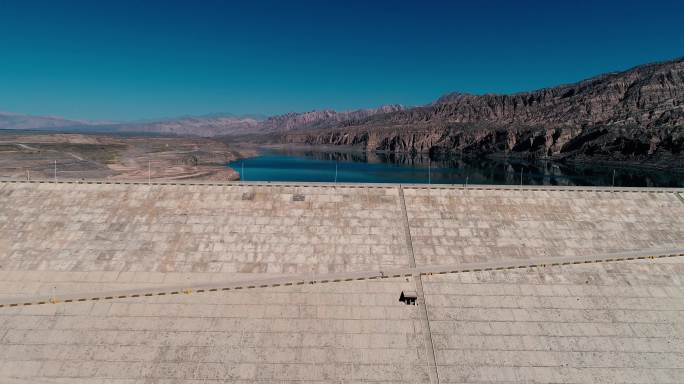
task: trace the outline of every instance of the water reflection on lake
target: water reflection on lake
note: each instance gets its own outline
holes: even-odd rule
[[[258,156],[229,163],[231,167],[242,174],[243,180],[252,181],[280,181],[343,182],[404,183],[462,184],[467,182],[473,184],[515,184],[536,185],[556,185],[609,186],[613,184],[613,175],[615,170],[615,186],[684,187],[684,173],[667,171],[625,167],[620,168],[583,164],[573,165],[548,161],[530,162],[515,160],[452,157],[444,159],[431,159],[426,155],[387,154],[360,152],[343,152],[299,149],[268,149]]]

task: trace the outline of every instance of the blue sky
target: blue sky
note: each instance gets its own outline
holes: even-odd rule
[[[684,56],[684,1],[443,1],[232,1],[115,0],[64,1],[0,0],[0,111],[117,121],[223,112],[266,115],[326,108],[345,110],[394,103],[420,106],[447,92],[504,93],[528,90],[575,81],[607,71],[626,69],[639,64]]]

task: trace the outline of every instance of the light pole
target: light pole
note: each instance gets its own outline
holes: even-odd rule
[[[245,181],[244,166],[244,161],[242,161],[241,164],[241,172],[240,179],[241,181]]]
[[[337,183],[338,175],[338,162],[336,159],[335,168],[335,183]]]
[[[54,160],[54,180],[56,183],[57,179],[57,167],[56,160]]]
[[[523,170],[521,167],[520,180],[520,184],[522,187],[523,183]]]
[[[613,172],[612,181],[612,187],[613,189],[615,185],[615,181],[616,171],[614,168]]]
[[[431,159],[429,159],[428,174],[428,182],[430,186],[431,183]]]
[[[151,183],[151,160],[148,160],[148,185],[152,184]]]

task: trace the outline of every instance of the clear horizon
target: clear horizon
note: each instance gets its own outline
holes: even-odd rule
[[[279,2],[259,1],[247,4],[208,0],[198,4],[188,1],[109,2],[71,1],[0,1],[0,112],[100,121],[131,121],[225,113],[240,115],[269,115],[325,109],[352,110],[389,104],[424,105],[447,93],[512,93],[571,83],[607,72],[626,70],[639,64],[676,59],[683,56],[684,34],[680,26],[684,3],[674,1],[621,1],[552,3],[540,1],[491,2],[486,5],[449,2],[416,3],[407,1],[323,3],[312,1]]]

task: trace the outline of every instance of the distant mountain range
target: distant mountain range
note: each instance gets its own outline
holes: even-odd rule
[[[34,116],[3,112],[0,112],[0,129],[61,129],[75,127],[80,127],[97,126],[101,123],[97,123],[81,120],[72,120],[59,117],[45,116]]]
[[[213,115],[119,124],[106,124],[47,117],[0,114],[0,128],[45,129],[81,128],[122,132],[149,132],[180,135],[223,136],[268,134],[283,142],[294,143],[361,146],[368,150],[403,152],[459,153],[463,154],[517,156],[528,158],[560,158],[647,162],[665,164],[672,161],[684,163],[684,57],[676,60],[639,66],[626,71],[606,74],[573,84],[514,94],[494,94],[478,95],[454,93],[443,96],[427,106],[408,108],[398,105],[344,112],[329,110],[292,113],[264,118],[251,116]]]
[[[373,115],[403,110],[403,106],[391,105],[373,109],[366,109],[343,112],[331,110],[314,111],[301,113],[291,113],[260,119],[252,117],[222,116],[189,117],[152,122],[119,125],[113,128],[119,131],[150,132],[183,135],[216,136],[256,134],[267,134],[288,132],[292,130],[324,128],[344,122],[360,121]]]
[[[323,128],[345,122],[349,123],[362,120],[376,114],[388,113],[404,110],[401,105],[387,105],[376,108],[339,112],[332,110],[313,111],[300,113],[289,113],[270,117],[255,115],[242,116],[230,114],[213,114],[201,116],[187,116],[172,118],[121,123],[79,121],[56,117],[47,117],[0,113],[0,129],[27,129],[56,130],[73,129],[85,131],[90,129],[98,131],[152,133],[179,135],[191,135],[208,137],[233,135],[281,133],[293,130]]]

